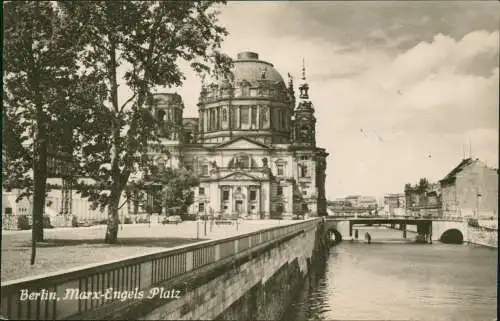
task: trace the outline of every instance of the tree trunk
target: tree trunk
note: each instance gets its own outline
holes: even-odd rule
[[[33,221],[32,221],[34,232],[36,242],[43,242],[44,238],[43,220],[45,205],[47,170],[47,140],[44,119],[39,110],[38,112],[38,130],[35,138],[34,155],[34,184],[33,207],[32,209],[33,213]]]
[[[43,223],[43,219],[45,204],[45,188],[46,178],[39,174],[40,175],[35,175],[35,191],[33,199],[33,220],[32,224],[34,224],[35,234],[35,240],[38,242],[42,242],[44,239]]]
[[[119,197],[120,193],[112,193],[112,198],[110,199],[110,203],[108,209],[108,216],[107,229],[105,237],[105,243],[110,244],[116,244],[117,240],[119,225],[118,205],[119,201]]]

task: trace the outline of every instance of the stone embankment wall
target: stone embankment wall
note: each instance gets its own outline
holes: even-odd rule
[[[475,244],[481,245],[493,248],[498,248],[498,230],[481,227],[474,227],[468,226],[466,241],[470,243]]]
[[[300,290],[304,280],[313,266],[321,264],[327,248],[323,227],[321,223],[288,239],[253,253],[249,256],[235,260],[228,266],[216,268],[209,272],[212,276],[197,276],[201,281],[178,299],[169,302],[138,318],[140,320],[275,320],[279,320],[283,315],[295,296]]]

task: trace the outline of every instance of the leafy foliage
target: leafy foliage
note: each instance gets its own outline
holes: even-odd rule
[[[194,202],[194,193],[192,188],[199,185],[199,178],[190,171],[183,168],[179,169],[167,168],[161,171],[154,171],[153,175],[147,178],[149,183],[153,186],[160,186],[160,188],[153,191],[153,199],[156,199],[161,207],[165,207],[167,211],[171,209],[183,213],[187,212],[188,207]]]
[[[127,191],[137,189],[129,183],[130,175],[139,172],[147,173],[152,163],[148,153],[148,146],[158,141],[156,133],[157,125],[152,115],[150,102],[155,88],[159,86],[171,87],[183,84],[184,76],[179,67],[179,61],[187,61],[195,71],[202,73],[213,72],[228,73],[231,66],[229,57],[219,53],[220,44],[227,31],[217,24],[217,12],[212,9],[217,2],[207,1],[198,2],[142,1],[101,1],[97,2],[64,2],[66,10],[87,27],[84,31],[86,44],[80,60],[86,75],[100,85],[97,92],[102,100],[102,104],[87,104],[89,120],[87,124],[89,131],[81,137],[75,153],[78,158],[78,173],[93,180],[88,183],[80,182],[77,186],[81,193],[103,209],[108,208],[108,228],[105,241],[112,243],[117,240],[119,201],[124,192],[128,196],[133,195]],[[119,88],[127,88],[132,94],[128,97],[119,100]],[[117,74],[123,74],[122,80]]]
[[[7,189],[17,188],[21,191],[19,198],[33,195],[34,219],[34,227],[37,232],[37,240],[43,240],[43,213],[46,190],[46,179],[50,174],[47,161],[53,151],[71,149],[69,142],[76,133],[80,122],[74,120],[80,116],[81,100],[85,99],[92,84],[84,74],[80,73],[79,58],[84,43],[81,38],[82,24],[77,23],[58,2],[33,2],[17,1],[4,3],[4,49],[3,60],[4,92],[3,96],[4,140],[2,151],[4,159],[3,174],[3,187]]]

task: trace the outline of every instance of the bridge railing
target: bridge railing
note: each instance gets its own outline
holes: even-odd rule
[[[203,241],[198,243],[182,246],[146,255],[86,266],[49,274],[11,281],[3,282],[1,288],[1,314],[9,319],[26,320],[56,320],[74,318],[94,309],[101,308],[114,304],[121,299],[120,293],[134,293],[141,290],[146,290],[187,272],[206,267],[221,259],[236,255],[257,246],[274,242],[303,230],[308,230],[314,228],[320,219],[314,218],[283,226],[274,227],[242,235],[216,240]],[[102,293],[98,296],[81,294],[90,293]],[[31,293],[42,293],[36,299],[32,294]],[[67,294],[72,294],[71,299],[64,300]]]

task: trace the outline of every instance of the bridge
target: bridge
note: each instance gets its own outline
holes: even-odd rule
[[[328,231],[329,237],[334,243],[338,243],[347,238],[352,238],[353,234],[353,227],[357,225],[390,225],[391,227],[400,229],[403,235],[405,239],[408,226],[416,226],[416,229],[412,230],[422,236],[427,237],[430,242],[435,241],[441,241],[447,243],[461,243],[466,239],[467,227],[467,222],[460,219],[417,218],[411,217],[331,217],[326,217],[326,222],[325,229]]]

